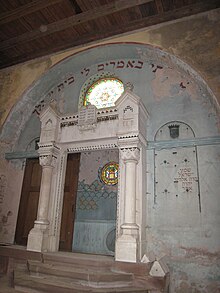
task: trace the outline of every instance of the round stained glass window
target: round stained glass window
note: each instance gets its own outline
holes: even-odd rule
[[[109,162],[111,163],[108,163],[102,168],[101,173],[101,179],[105,184],[110,185],[114,185],[118,183],[118,171],[119,167],[118,163],[113,162]]]
[[[115,102],[121,95],[124,91],[124,87],[122,81],[116,78],[115,78],[109,77],[111,78],[102,78],[93,83],[86,92],[84,102],[84,106],[88,105],[89,103],[96,106],[98,109],[101,108],[111,107],[115,106]]]

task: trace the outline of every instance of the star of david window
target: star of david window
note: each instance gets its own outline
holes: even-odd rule
[[[104,166],[101,171],[101,180],[107,185],[114,185],[118,183],[118,172],[119,166],[118,164],[114,162],[110,162],[105,165]]]
[[[108,77],[106,78],[102,78],[93,83],[86,92],[85,95],[84,102],[84,106],[88,105],[89,104],[95,105],[98,109],[103,108],[111,107],[115,106],[116,101],[121,95],[124,91],[124,87],[122,81],[116,78]]]

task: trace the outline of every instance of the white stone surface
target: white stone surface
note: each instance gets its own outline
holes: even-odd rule
[[[122,236],[118,238],[116,242],[115,259],[116,261],[133,262],[135,262],[134,263],[138,261],[138,243],[136,238],[130,235],[122,235]]]
[[[168,267],[166,265],[162,260],[158,261],[156,260],[153,264],[149,273],[151,276],[156,277],[164,277],[169,271]]]

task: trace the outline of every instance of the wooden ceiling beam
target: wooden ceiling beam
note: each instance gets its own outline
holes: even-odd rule
[[[29,32],[1,42],[0,46],[0,50],[7,49],[16,45],[43,37],[53,33],[61,31],[70,27],[90,21],[101,17],[133,7],[147,3],[155,1],[153,0],[118,0],[111,3],[101,6],[79,14],[69,17],[59,21],[54,22],[45,26],[46,31],[41,32],[40,29]],[[49,1],[44,1],[47,2]]]
[[[82,13],[82,11],[76,0],[69,0],[69,1],[73,8],[76,14]]]
[[[210,0],[204,3],[200,2],[170,11],[159,14],[152,16],[133,21],[127,24],[123,24],[120,26],[113,26],[107,30],[103,28],[98,31],[92,31],[88,34],[81,35],[81,36],[72,40],[67,40],[57,45],[52,45],[42,50],[31,51],[5,62],[2,58],[3,62],[1,63],[0,68],[3,68],[36,58],[46,56],[50,54],[56,53],[60,51],[65,50],[83,45],[88,45],[101,40],[111,37],[119,36],[122,33],[130,32],[147,27],[179,19],[207,11],[218,8],[220,7],[219,0]]]
[[[52,0],[48,1],[44,0],[35,0],[19,7],[11,11],[5,12],[0,14],[0,25],[5,24],[14,20],[18,19],[36,11],[38,11],[42,9],[50,6],[63,1],[65,0]]]

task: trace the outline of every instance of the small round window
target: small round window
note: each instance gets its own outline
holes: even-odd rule
[[[109,77],[111,78],[102,78],[93,83],[86,92],[84,100],[84,106],[88,105],[89,104],[95,105],[98,109],[103,108],[116,106],[115,105],[116,100],[120,97],[124,90],[124,87],[122,81],[116,78]]]
[[[105,184],[110,185],[114,185],[118,183],[118,171],[119,167],[118,163],[112,162],[105,164],[101,171],[101,179]]]

